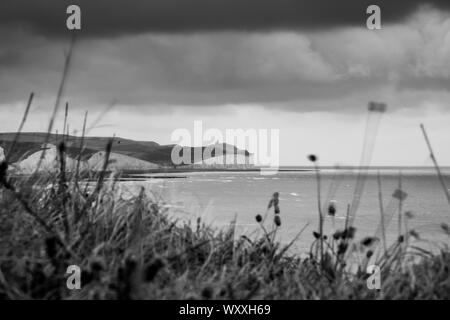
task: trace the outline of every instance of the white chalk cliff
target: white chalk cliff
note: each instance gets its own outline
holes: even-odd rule
[[[55,145],[51,144],[48,144],[42,147],[46,149],[34,153],[29,156],[15,165],[19,172],[25,174],[31,174],[36,170],[43,153],[46,152],[39,168],[39,171],[53,172],[58,170],[60,165],[58,151]],[[65,165],[67,171],[71,171],[75,169],[77,161],[67,156],[66,157]]]
[[[160,167],[158,165],[150,162],[145,161],[129,156],[116,153],[110,153],[109,161],[108,170],[147,170],[157,169]],[[96,152],[87,162],[87,167],[91,170],[95,171],[99,171],[103,169],[105,158],[105,152]]]

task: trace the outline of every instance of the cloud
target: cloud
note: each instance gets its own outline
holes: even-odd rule
[[[65,25],[67,5],[77,4],[81,7],[83,24],[82,35],[86,37],[97,36],[109,36],[153,32],[166,32],[227,31],[264,31],[309,30],[348,26],[364,26],[366,19],[366,8],[374,2],[370,0],[355,0],[339,1],[317,0],[208,0],[92,0],[1,0],[0,5],[0,24],[25,26],[35,32],[52,36],[63,36],[68,34]],[[398,22],[406,18],[424,3],[439,9],[449,10],[450,4],[447,0],[417,0],[403,1],[379,0],[375,2],[381,7],[383,21],[387,23]]]
[[[302,111],[319,110],[342,110],[353,111],[366,105],[368,100],[385,100],[401,106],[417,106],[432,93],[434,102],[440,104],[447,98],[448,86],[450,75],[450,18],[447,13],[436,10],[423,9],[404,22],[387,25],[381,31],[372,31],[362,27],[342,27],[337,29],[316,31],[238,32],[206,32],[186,34],[148,33],[111,38],[84,38],[77,44],[65,96],[73,105],[84,109],[107,104],[116,98],[121,105],[133,106],[137,109],[154,108],[200,107],[207,108],[232,104],[257,104],[270,108]],[[2,28],[0,34],[3,40],[0,46],[0,94],[4,104],[25,100],[30,91],[35,91],[42,107],[51,106],[60,80],[67,40],[36,35],[23,30]],[[395,96],[404,97],[403,102]]]

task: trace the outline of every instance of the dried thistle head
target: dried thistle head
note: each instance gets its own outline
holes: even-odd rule
[[[408,196],[408,194],[402,190],[398,189],[396,189],[392,195],[392,197],[400,201],[405,201]]]
[[[275,205],[274,209],[274,213],[277,214],[281,213],[280,212],[280,209],[278,205]]]
[[[337,212],[336,206],[334,202],[330,202],[328,208],[328,214],[329,216],[333,216],[333,218],[336,214],[336,210]]]
[[[370,247],[371,246],[379,240],[378,238],[374,237],[365,237],[365,238],[361,240],[361,244],[366,247]]]
[[[308,155],[308,160],[314,163],[318,160],[318,157],[316,155],[312,154],[310,155]]]
[[[281,219],[279,215],[275,215],[274,220],[275,225],[278,227],[282,226],[281,225]]]
[[[343,238],[344,231],[336,230],[338,231],[334,232],[333,237],[334,240],[339,240],[337,239]]]
[[[356,231],[356,228],[352,226],[348,227],[345,231],[345,238],[353,239],[355,235]]]
[[[369,112],[377,112],[382,113],[386,112],[387,108],[387,106],[385,103],[375,102],[369,102],[368,109]]]
[[[255,216],[255,219],[257,223],[261,223],[262,221],[262,216],[259,214]]]
[[[348,246],[348,244],[344,242],[340,242],[342,243],[339,243],[338,247],[337,254],[340,255],[344,254],[347,250]]]
[[[269,200],[268,209],[269,209],[273,206],[275,207],[275,211],[277,209],[279,202],[279,192],[274,192],[272,196],[270,202]],[[279,207],[278,210],[279,212]]]

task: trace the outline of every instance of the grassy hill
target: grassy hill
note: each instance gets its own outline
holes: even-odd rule
[[[113,144],[112,152],[128,156],[161,165],[173,165],[171,158],[171,153],[174,145],[161,145],[152,141],[134,141],[134,140],[116,137]],[[13,163],[19,161],[36,152],[42,150],[41,146],[46,140],[47,134],[39,132],[25,132],[21,134],[9,160]],[[48,142],[57,145],[65,138],[66,149],[69,155],[74,158],[79,157],[81,142],[81,138],[69,135],[51,134]],[[81,156],[83,160],[90,158],[92,155],[100,151],[104,151],[106,145],[110,138],[106,137],[85,137],[83,142],[84,148]],[[0,145],[6,152],[10,149],[15,138],[16,133],[0,133]],[[202,160],[196,155],[195,148],[189,148],[186,150],[191,151],[191,161],[196,162]],[[240,150],[233,146],[229,146],[234,153],[249,155],[247,151]],[[218,147],[222,149],[224,155],[227,151],[227,145],[224,144]],[[206,147],[199,147],[203,151]],[[212,156],[215,156],[213,151]]]

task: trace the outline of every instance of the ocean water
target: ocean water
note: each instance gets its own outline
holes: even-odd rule
[[[312,232],[318,229],[318,209],[316,173],[312,171],[286,171],[269,176],[261,176],[259,172],[200,172],[157,175],[133,175],[130,180],[121,182],[121,189],[134,195],[141,186],[165,203],[169,210],[170,214],[187,221],[196,221],[199,216],[204,222],[218,228],[226,227],[236,218],[238,234],[245,234],[251,237],[261,233],[261,229],[254,219],[257,214],[265,215],[270,198],[274,192],[279,192],[282,225],[278,231],[277,237],[283,244],[292,241],[306,224],[306,229],[292,247],[301,252],[308,252],[313,239]],[[414,230],[420,235],[420,240],[415,240],[423,247],[450,244],[450,237],[444,233],[441,227],[442,223],[450,224],[450,207],[442,187],[433,169],[403,169],[401,177],[402,190],[408,194],[402,205],[402,229]],[[327,199],[334,201],[337,209],[335,217],[325,216],[325,232],[329,234],[344,226],[348,204],[353,201],[357,172],[348,170],[320,170],[321,182],[322,206],[326,208]],[[369,170],[358,209],[353,224],[357,228],[356,239],[374,235],[381,236],[377,231],[380,223],[380,208],[376,170]],[[383,207],[386,229],[386,237],[389,243],[396,240],[398,235],[398,223],[399,201],[392,196],[399,185],[399,169],[380,170],[382,186]],[[266,227],[271,228],[274,214],[270,209],[267,214]],[[450,186],[449,178],[446,184]]]

